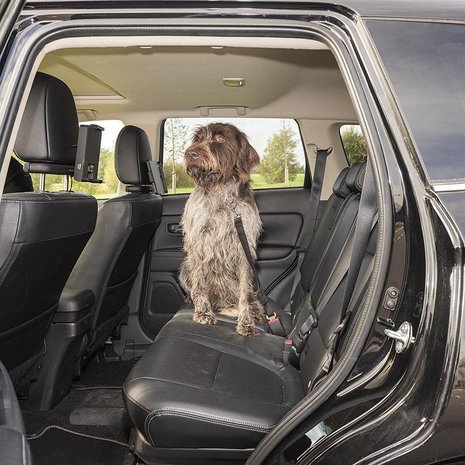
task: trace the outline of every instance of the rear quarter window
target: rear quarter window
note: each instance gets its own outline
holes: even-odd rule
[[[360,125],[356,124],[347,124],[341,126],[339,132],[342,146],[349,166],[351,166],[359,162],[365,162],[367,159],[367,148],[366,141],[362,132]]]

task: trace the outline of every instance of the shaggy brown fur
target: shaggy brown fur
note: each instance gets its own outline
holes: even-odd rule
[[[184,247],[186,258],[181,267],[180,276],[181,283],[194,305],[194,321],[204,324],[213,324],[217,321],[213,311],[230,311],[234,308],[238,320],[237,333],[246,336],[256,333],[255,323],[264,320],[263,308],[253,289],[251,270],[238,237],[234,224],[235,213],[241,216],[252,255],[256,258],[256,244],[261,231],[261,222],[250,185],[250,170],[260,162],[257,153],[249,143],[246,135],[231,124],[213,123],[195,130],[192,144],[186,151],[184,160],[188,174],[194,179],[197,185],[187,201],[181,222],[184,236]]]

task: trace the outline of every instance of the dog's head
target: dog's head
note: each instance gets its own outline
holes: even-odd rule
[[[199,186],[207,187],[222,183],[233,181],[241,185],[247,184],[250,180],[250,171],[259,164],[259,157],[256,151],[250,144],[246,135],[233,125],[222,123],[213,123],[197,128],[193,136],[192,145],[186,150],[184,159],[187,172]]]

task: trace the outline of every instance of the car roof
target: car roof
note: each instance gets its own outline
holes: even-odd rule
[[[79,8],[92,5],[92,8],[147,7],[172,8],[173,7],[194,5],[198,8],[217,7],[232,8],[236,6],[241,8],[255,6],[276,6],[281,5],[285,7],[295,6],[297,8],[323,8],[331,5],[336,8],[348,8],[353,10],[363,17],[419,19],[429,19],[459,21],[465,21],[465,1],[451,0],[415,0],[407,2],[403,0],[343,0],[339,2],[330,1],[306,2],[291,0],[258,0],[248,3],[242,0],[209,0],[201,2],[197,0],[168,1],[152,0],[27,0],[26,9],[34,9]]]

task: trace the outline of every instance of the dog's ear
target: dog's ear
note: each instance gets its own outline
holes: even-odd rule
[[[249,142],[247,136],[243,132],[239,132],[238,136],[239,140],[240,153],[236,163],[236,170],[239,177],[241,183],[244,184],[250,181],[250,173],[253,168],[259,165],[260,161],[259,155]]]

